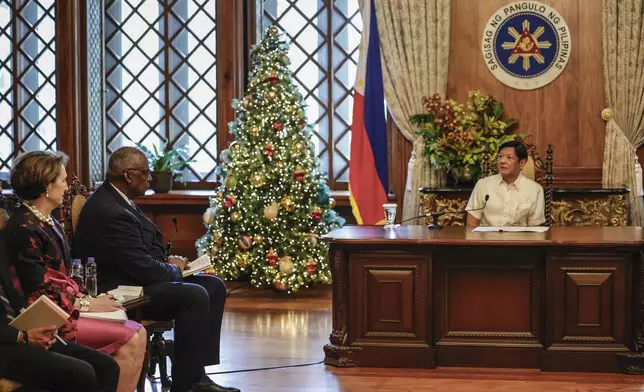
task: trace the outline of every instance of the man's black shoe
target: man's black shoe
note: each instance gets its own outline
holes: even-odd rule
[[[206,376],[197,382],[192,384],[191,392],[240,392],[240,390],[236,388],[230,387],[221,386],[215,383],[207,376]]]

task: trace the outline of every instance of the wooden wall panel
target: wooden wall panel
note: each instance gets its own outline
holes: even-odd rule
[[[531,133],[540,152],[544,155],[547,144],[551,143],[555,151],[555,179],[559,184],[596,185],[601,184],[601,170],[604,141],[604,123],[600,116],[604,103],[601,21],[601,0],[544,0],[565,18],[572,36],[572,48],[570,60],[565,70],[555,81],[538,90],[522,91],[507,87],[495,79],[483,62],[480,49],[481,34],[488,19],[495,11],[514,0],[482,0],[475,2],[468,0],[452,0],[451,38],[447,95],[461,102],[465,102],[468,90],[478,88],[486,91],[505,103],[507,116],[519,119],[518,131]]]

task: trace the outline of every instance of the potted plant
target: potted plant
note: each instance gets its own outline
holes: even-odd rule
[[[152,178],[151,188],[157,193],[167,193],[172,189],[174,180],[180,180],[183,176],[182,170],[191,162],[195,160],[187,160],[188,150],[186,145],[176,146],[170,146],[165,139],[159,148],[154,144],[152,150],[137,142],[137,147],[144,152],[149,162]]]
[[[424,97],[422,102],[427,112],[411,116],[410,121],[419,126],[418,134],[423,137],[425,144],[425,155],[430,161],[430,165],[434,168],[447,170],[455,180],[455,184],[472,183],[481,175],[483,158],[487,148],[491,151],[495,151],[503,143],[514,139],[517,135],[512,133],[513,126],[517,123],[516,119],[501,120],[505,106],[492,97],[477,90],[468,92],[467,108],[452,100],[444,100],[437,94],[430,98]],[[520,138],[525,138],[529,134],[520,134]]]

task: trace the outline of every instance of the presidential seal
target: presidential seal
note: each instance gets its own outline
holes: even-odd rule
[[[569,29],[564,19],[551,7],[543,3],[535,1],[519,1],[505,6],[497,11],[488,21],[483,32],[482,43],[482,52],[484,60],[489,70],[499,81],[508,86],[522,90],[530,90],[542,87],[556,79],[564,69],[569,61],[571,50],[571,41]]]

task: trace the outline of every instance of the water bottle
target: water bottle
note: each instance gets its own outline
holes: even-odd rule
[[[95,262],[93,257],[88,257],[86,266],[85,267],[85,282],[86,286],[87,294],[92,297],[96,297],[98,293],[97,292],[97,266]]]
[[[81,291],[84,286],[84,269],[80,259],[74,259],[73,262],[71,270],[71,279],[75,281],[81,289]]]

